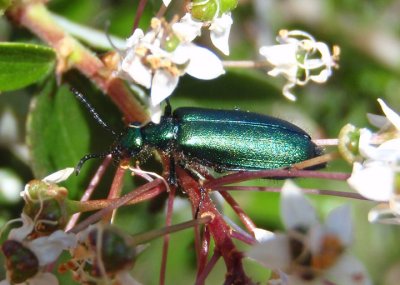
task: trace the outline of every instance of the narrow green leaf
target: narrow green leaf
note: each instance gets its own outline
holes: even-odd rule
[[[21,43],[0,43],[0,91],[8,91],[22,88],[39,80],[49,73],[52,69],[54,65],[56,56],[52,49],[44,46]]]

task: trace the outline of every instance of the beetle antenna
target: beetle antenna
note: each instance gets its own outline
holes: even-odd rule
[[[79,162],[75,168],[75,174],[78,175],[81,169],[81,168],[86,161],[90,159],[97,158],[103,158],[110,154],[110,152],[108,151],[106,152],[94,154],[88,154],[81,158]]]
[[[110,132],[115,136],[117,136],[117,133],[103,121],[99,115],[91,105],[80,92],[75,89],[76,88],[71,88],[71,90],[75,96],[88,110],[96,121],[105,129]]]

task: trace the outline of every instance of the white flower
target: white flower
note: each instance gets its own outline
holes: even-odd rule
[[[285,30],[281,30],[277,39],[280,44],[272,46],[262,46],[259,51],[274,68],[267,73],[275,77],[281,74],[286,78],[287,82],[283,88],[283,95],[293,101],[297,98],[291,93],[290,89],[297,85],[306,85],[310,80],[318,83],[325,83],[332,73],[332,67],[336,66],[336,60],[338,59],[339,51],[338,47],[335,47],[333,55],[331,55],[329,48],[324,42],[316,42],[314,38],[309,34],[305,32],[297,30],[289,31]]]
[[[218,17],[214,18],[210,25],[209,29],[210,31],[210,38],[214,46],[220,50],[220,51],[226,55],[229,55],[230,51],[229,50],[229,40],[230,30],[233,23],[232,16],[231,18],[231,13],[225,13]]]
[[[369,129],[360,129],[359,151],[364,161],[354,163],[351,177],[348,180],[349,185],[355,190],[365,197],[372,200],[389,203],[388,205],[382,204],[372,210],[369,215],[369,220],[375,222],[394,223],[395,219],[400,224],[400,209],[399,205],[400,199],[396,191],[396,177],[400,170],[400,140],[399,136],[400,124],[400,116],[391,109],[380,99],[378,100],[386,117],[376,116],[368,116],[374,125],[380,128],[380,132],[373,134]]]
[[[350,216],[350,208],[346,206],[338,207],[329,214],[324,225],[319,223],[314,209],[295,184],[288,179],[283,187],[282,191],[281,208],[282,217],[287,233],[283,234],[278,233],[265,239],[249,251],[248,255],[268,268],[278,272],[281,277],[282,284],[362,284],[371,284],[368,275],[360,262],[348,253],[347,249],[352,241],[352,228]]]
[[[126,79],[131,80],[147,88],[151,88],[150,110],[152,114],[151,118],[153,122],[158,123],[160,119],[161,113],[160,103],[172,94],[178,83],[179,77],[187,73],[195,78],[206,80],[213,79],[224,73],[223,65],[216,55],[207,49],[197,46],[191,42],[195,37],[190,33],[196,33],[197,28],[192,28],[175,24],[174,27],[175,33],[168,34],[164,26],[168,24],[157,19],[152,19],[152,30],[145,34],[138,28],[127,41],[127,46],[120,64],[118,74]],[[166,47],[169,44],[173,45],[167,51]]]
[[[231,27],[233,23],[232,17],[230,12],[224,13],[219,17],[217,12],[213,20],[205,22],[199,21],[193,18],[190,13],[185,14],[178,23],[173,24],[173,29],[177,36],[187,41],[193,41],[196,37],[201,35],[201,28],[204,26],[208,26],[210,33],[210,37],[211,41],[216,48],[226,55],[229,55],[229,38]]]

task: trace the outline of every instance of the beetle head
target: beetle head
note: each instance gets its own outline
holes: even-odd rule
[[[110,152],[115,162],[119,162],[121,159],[125,159],[133,157],[140,153],[143,148],[143,141],[140,127],[136,124],[132,124],[127,128],[119,135],[111,148]]]

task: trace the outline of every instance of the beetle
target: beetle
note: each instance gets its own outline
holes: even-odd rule
[[[102,119],[78,91],[72,90],[78,99],[84,103],[96,120],[117,138],[108,151],[102,153],[85,155],[79,162],[76,168],[78,174],[82,166],[88,159],[105,156],[111,154],[115,162],[128,158],[140,159],[143,155],[154,149],[162,152],[181,165],[195,165],[208,167],[217,172],[238,171],[249,171],[290,167],[296,163],[313,158],[322,154],[322,149],[312,142],[311,137],[305,131],[293,124],[281,119],[265,115],[237,110],[220,110],[190,107],[177,108],[172,114],[169,104],[159,124],[150,122],[143,126],[133,123],[119,134],[113,131]],[[318,165],[312,168],[320,168],[324,165]]]

